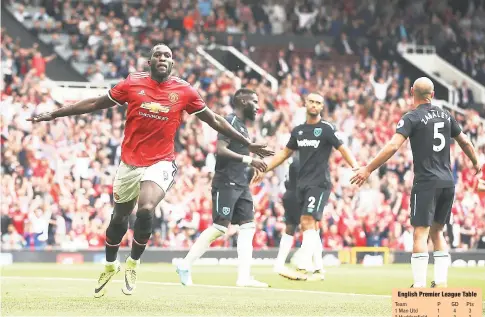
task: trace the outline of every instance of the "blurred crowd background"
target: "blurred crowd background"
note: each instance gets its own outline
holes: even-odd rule
[[[52,46],[60,46],[70,64],[92,81],[117,80],[131,72],[146,70],[147,53],[154,44],[164,42],[174,50],[174,73],[196,86],[211,109],[223,115],[231,114],[230,97],[240,85],[254,89],[260,97],[260,114],[248,133],[277,151],[286,145],[291,129],[305,120],[304,97],[311,90],[325,95],[324,118],[336,125],[343,139],[362,165],[369,162],[392,135],[399,118],[413,107],[409,91],[413,78],[404,77],[397,55],[403,43],[434,44],[442,56],[480,82],[485,83],[485,20],[484,1],[463,1],[453,7],[440,0],[393,0],[378,4],[376,0],[236,1],[209,0],[153,1],[141,0],[139,4],[106,0],[74,1],[39,0],[9,2],[16,19],[26,25],[38,36],[48,38]],[[113,207],[112,182],[119,162],[125,115],[125,107],[115,107],[95,114],[58,119],[52,122],[33,125],[25,119],[34,114],[62,107],[50,94],[55,83],[45,76],[46,67],[57,55],[43,56],[36,45],[22,48],[19,41],[2,29],[2,101],[0,123],[2,151],[1,170],[2,174],[1,227],[2,249],[61,247],[66,250],[104,247],[105,233]],[[405,146],[360,189],[349,184],[351,171],[337,152],[332,155],[330,164],[334,188],[320,225],[325,248],[335,250],[351,246],[387,246],[394,249],[411,251],[413,242],[409,203],[413,177],[411,152],[407,141]],[[193,116],[187,115],[176,137],[178,174],[174,185],[163,202],[157,207],[151,246],[170,248],[189,248],[200,233],[211,224],[210,184],[215,164],[216,133]],[[485,195],[475,192],[479,176],[473,175],[470,162],[456,144],[452,144],[452,166],[456,184],[456,195],[451,224],[447,228],[447,238],[454,249],[485,248]],[[286,164],[268,175],[263,183],[253,187],[257,227],[253,245],[260,249],[278,246],[285,227],[281,201],[287,169]],[[236,72],[237,79],[216,69],[196,52],[196,45],[230,44],[249,56],[279,80],[279,90],[274,94],[265,82],[249,76],[244,70]],[[278,58],[267,59],[256,49],[248,46],[244,38],[234,44],[231,35],[241,33],[326,35],[336,38],[332,46],[321,40],[310,54],[300,55],[292,43],[278,52]],[[468,107],[474,100],[471,90],[458,82],[459,104],[466,114],[452,113],[473,142],[485,134],[485,128],[478,113]],[[238,227],[231,227],[227,235],[213,243],[213,248],[234,246]],[[349,56],[347,65],[322,69],[319,62]],[[225,32],[229,34],[223,44],[206,32]],[[359,46],[356,37],[367,37],[372,46]],[[132,242],[130,229],[122,243],[126,247]],[[479,149],[481,162],[485,162],[484,146]],[[294,245],[300,245],[301,237],[297,233]]]

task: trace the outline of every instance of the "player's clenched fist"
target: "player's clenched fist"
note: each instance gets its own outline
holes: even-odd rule
[[[249,151],[261,157],[265,157],[274,155],[274,151],[270,150],[266,148],[267,146],[268,145],[264,144],[251,143],[248,147]]]
[[[253,158],[251,164],[251,166],[255,168],[258,172],[265,172],[267,168],[267,164],[262,160],[261,159]]]
[[[48,121],[55,119],[55,117],[52,112],[44,112],[46,113],[42,113],[27,119],[27,121],[35,122]]]

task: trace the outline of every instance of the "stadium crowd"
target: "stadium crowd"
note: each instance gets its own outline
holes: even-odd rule
[[[173,47],[181,47],[183,40],[205,45],[216,40],[198,36],[203,32],[225,32],[229,34],[254,33],[270,35],[291,32],[299,34],[326,35],[335,39],[335,48],[343,54],[356,54],[356,39],[363,36],[374,39],[380,39],[382,45],[374,48],[386,55],[389,48],[404,43],[429,44],[437,47],[439,53],[479,82],[485,83],[485,5],[483,0],[395,0],[379,3],[375,0],[325,0],[251,1],[192,0],[180,1],[161,0],[136,2],[110,0],[86,2],[80,1],[62,1],[21,0],[15,2],[15,16],[19,21],[32,20],[34,32],[52,35],[52,45],[60,44],[60,34],[70,35],[67,46],[71,51],[70,61],[92,64],[85,72],[90,79],[99,80],[123,77],[132,70],[144,64],[146,53],[150,48],[153,41],[164,42]],[[40,5],[40,9],[33,12],[26,11],[24,5]],[[167,29],[171,32],[160,32]]]
[[[191,2],[146,1],[134,7],[105,0],[94,7],[82,2],[77,3],[66,1],[60,10],[49,6],[35,18],[38,27],[46,27],[39,21],[47,21],[52,34],[66,29],[71,36],[72,59],[95,64],[87,73],[90,78],[100,80],[124,77],[129,72],[143,70],[147,52],[153,43],[164,41],[174,49],[176,64],[175,73],[196,86],[211,109],[223,115],[231,113],[230,96],[240,84],[255,90],[260,97],[260,117],[248,133],[276,150],[286,145],[291,129],[306,118],[302,97],[310,91],[317,91],[325,96],[326,105],[324,117],[334,123],[360,163],[367,163],[390,137],[399,118],[411,108],[410,79],[403,76],[397,64],[362,53],[361,63],[328,73],[314,72],[311,80],[304,80],[304,71],[288,73],[283,79],[276,95],[263,83],[245,78],[243,72],[238,73],[242,83],[214,69],[195,53],[195,44],[208,41],[201,32],[212,27],[250,29],[261,24],[261,18],[255,9],[238,2],[241,7],[219,6],[217,1],[199,1],[198,9],[186,14]],[[33,114],[61,106],[51,97],[53,83],[45,77],[45,65],[51,57],[40,57],[35,47],[23,48],[5,34],[2,43],[2,107],[0,119],[2,150],[2,172],[1,231],[3,249],[60,247],[66,249],[103,247],[105,230],[113,207],[112,182],[120,157],[124,112],[122,107],[112,108],[93,115],[59,119],[52,122],[34,125],[24,120]],[[412,229],[409,223],[409,195],[412,184],[412,157],[408,146],[400,150],[361,190],[349,185],[350,171],[337,153],[333,155],[330,166],[334,181],[334,188],[321,224],[324,246],[330,250],[351,246],[384,246],[409,251],[412,247]],[[211,224],[210,182],[215,163],[215,133],[193,116],[187,116],[176,138],[177,164],[179,168],[177,181],[157,210],[151,245],[169,248],[189,247],[197,235]],[[475,192],[476,181],[468,161],[457,145],[452,145],[452,166],[457,185],[452,224],[446,230],[454,248],[469,249],[485,245],[485,196]],[[287,167],[280,167],[260,185],[253,187],[257,225],[254,245],[257,249],[277,246],[285,227],[281,202]],[[473,141],[485,133],[485,129],[477,114],[470,110],[464,115],[454,114]],[[213,247],[233,246],[237,228],[232,226],[225,237],[214,242]],[[131,244],[130,229],[123,241],[123,245]],[[170,4],[171,11],[157,10],[164,4]],[[94,14],[106,17],[93,24]],[[485,161],[484,147],[479,149],[481,161]],[[145,32],[146,21],[152,21],[149,33]],[[310,10],[302,8],[299,12],[299,18]],[[202,25],[197,22],[199,16],[206,17]],[[294,243],[299,244],[300,238],[297,234]],[[306,67],[312,68],[311,58]],[[363,1],[369,6],[374,1]]]

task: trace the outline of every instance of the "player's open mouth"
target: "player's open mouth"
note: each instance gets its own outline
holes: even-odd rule
[[[160,64],[156,67],[160,69],[162,69],[160,68],[166,69],[169,67],[165,64]]]

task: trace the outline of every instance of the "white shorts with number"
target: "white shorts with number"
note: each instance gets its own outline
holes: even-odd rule
[[[133,200],[139,196],[141,182],[146,181],[152,181],[162,188],[166,193],[174,183],[174,178],[177,171],[177,167],[174,161],[161,161],[148,167],[137,167],[128,165],[123,162],[121,162],[118,168],[114,182],[113,189],[113,195],[115,203],[124,203]]]

